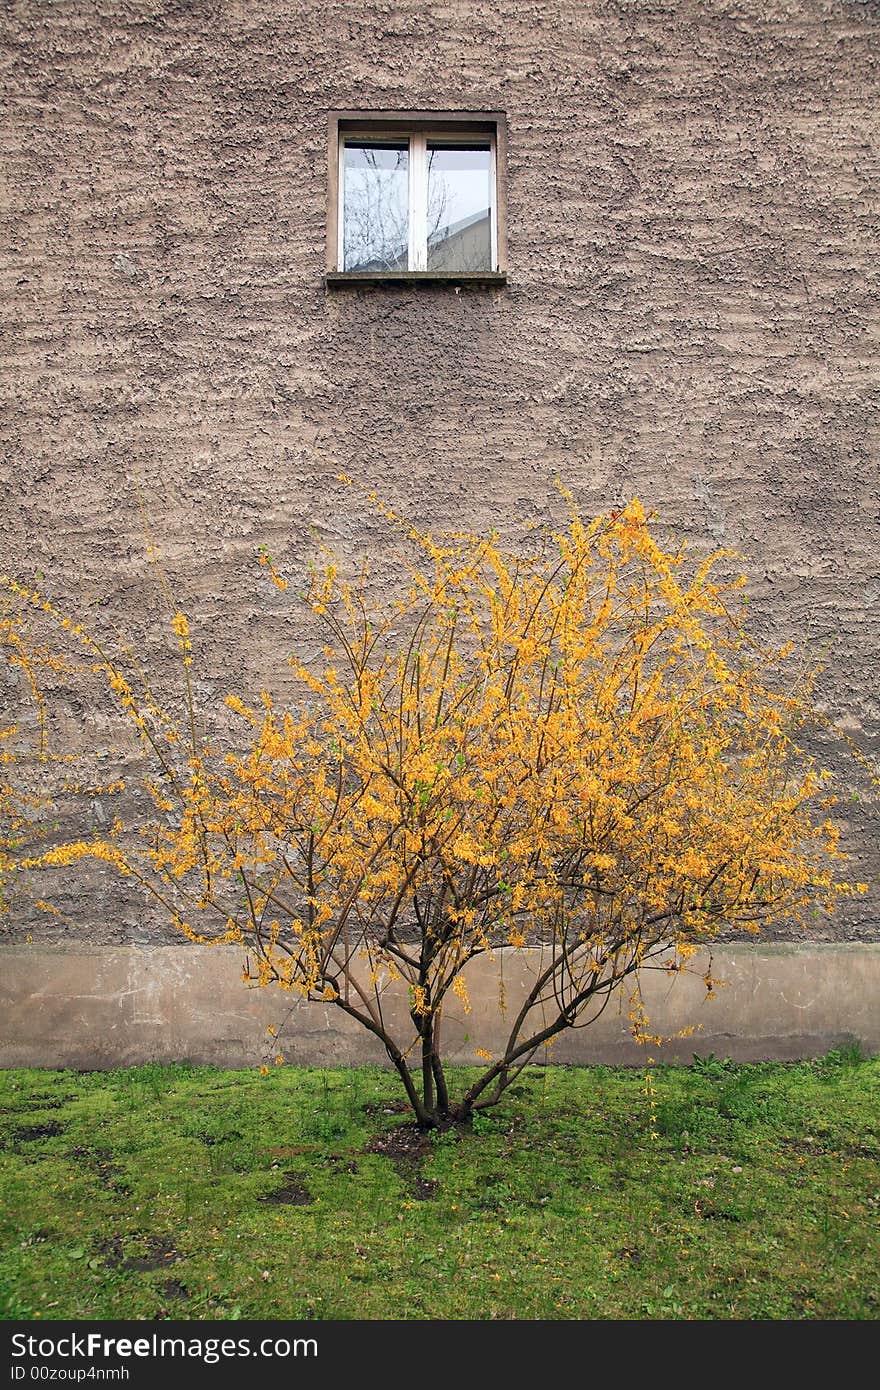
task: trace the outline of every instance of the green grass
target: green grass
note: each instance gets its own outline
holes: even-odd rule
[[[158,1065],[107,1073],[12,1071],[0,1074],[0,1309],[6,1318],[609,1318],[875,1318],[880,1310],[876,1273],[880,1259],[880,1062],[842,1051],[810,1064],[737,1066],[717,1060],[655,1071],[656,1139],[642,1073],[596,1067],[535,1071],[470,1132],[428,1138],[420,1158],[397,1162],[368,1146],[403,1121],[394,1077],[384,1071],[277,1068],[270,1074]]]

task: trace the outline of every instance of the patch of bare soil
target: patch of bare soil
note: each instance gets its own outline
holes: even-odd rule
[[[338,1172],[346,1172],[350,1174],[357,1174],[359,1170],[356,1160],[348,1159],[345,1155],[335,1154],[329,1154],[323,1160],[323,1166],[336,1170]]]
[[[367,1146],[366,1152],[379,1154],[390,1159],[399,1175],[418,1201],[432,1200],[440,1188],[437,1180],[424,1178],[421,1171],[425,1159],[432,1150],[432,1141],[429,1133],[419,1128],[417,1124],[412,1122],[396,1126],[375,1137]]]
[[[99,1252],[103,1255],[106,1268],[113,1270],[147,1272],[166,1267],[183,1258],[169,1241],[155,1236],[140,1237],[138,1241],[146,1247],[144,1251],[130,1255],[126,1254],[125,1243],[121,1237],[115,1236],[100,1245]]]
[[[310,1205],[313,1201],[312,1193],[298,1180],[298,1176],[293,1173],[284,1173],[285,1182],[281,1187],[261,1196],[258,1200],[262,1203],[269,1205],[294,1205],[301,1206]]]
[[[131,1187],[118,1176],[124,1171],[119,1164],[114,1161],[111,1153],[107,1150],[93,1149],[77,1144],[71,1151],[71,1156],[80,1160],[93,1169],[105,1189],[113,1191],[122,1196],[131,1195]]]
[[[385,1101],[381,1102],[368,1102],[363,1106],[363,1110],[366,1115],[372,1116],[380,1114],[389,1115],[406,1113],[410,1110],[408,1104],[404,1101]]]
[[[50,1121],[45,1123],[22,1128],[16,1131],[13,1137],[15,1143],[33,1142],[59,1135],[64,1131],[65,1125],[55,1121]]]
[[[438,1180],[417,1177],[414,1186],[414,1195],[416,1200],[425,1201],[432,1200],[438,1191],[440,1185]]]
[[[431,1142],[428,1131],[422,1130],[416,1123],[412,1122],[396,1126],[377,1136],[367,1146],[367,1152],[380,1154],[390,1159],[397,1165],[401,1163],[422,1163],[431,1147]]]
[[[182,1299],[187,1299],[191,1296],[188,1288],[178,1280],[171,1279],[164,1282],[160,1287],[159,1291],[165,1298]]]

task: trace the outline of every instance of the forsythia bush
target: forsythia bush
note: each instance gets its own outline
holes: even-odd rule
[[[586,525],[572,504],[567,528],[526,555],[512,555],[497,540],[463,534],[434,540],[386,514],[416,552],[407,588],[385,611],[371,611],[365,577],[350,585],[328,563],[302,596],[325,633],[322,670],[291,661],[305,696],[297,708],[278,709],[268,694],[230,693],[227,702],[241,728],[238,751],[221,751],[200,734],[189,683],[193,657],[186,617],[173,616],[189,702],[185,729],[177,728],[134,671],[24,587],[5,581],[10,599],[67,626],[140,738],[153,770],[147,782],[155,813],[148,823],[49,850],[26,861],[33,866],[96,856],[137,877],[190,939],[238,943],[248,951],[247,977],[340,1008],[380,1039],[399,1074],[420,1125],[439,1125],[494,1103],[537,1050],[565,1029],[594,1019],[623,980],[651,967],[678,973],[722,926],[755,930],[779,918],[794,919],[852,889],[833,876],[839,852],[822,773],[796,744],[809,690],[773,680],[783,655],[759,650],[746,633],[741,584],[714,580],[716,556],[698,563],[658,546],[638,500]],[[529,948],[536,962],[529,989],[511,1012],[507,1044],[463,1095],[449,1097],[441,1044],[444,1009],[469,1009],[464,969],[474,957]],[[388,1007],[389,989],[409,994],[404,1015]],[[264,554],[270,578],[286,587]]]
[[[23,764],[47,767],[51,761],[47,746],[46,714],[39,677],[42,666],[57,666],[57,660],[28,641],[25,617],[14,593],[0,590],[0,671],[12,689],[24,685],[28,707],[27,728],[22,728],[22,721],[10,723],[0,714],[0,920],[11,912],[15,882],[19,871],[22,846],[42,832],[41,814],[45,811],[45,798],[40,791],[27,790],[21,772]]]

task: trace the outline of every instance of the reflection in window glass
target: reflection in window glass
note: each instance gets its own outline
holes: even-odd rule
[[[395,142],[358,142],[345,144],[343,255],[344,269],[348,271],[382,271],[408,268],[408,147],[406,141]]]
[[[489,147],[447,145],[431,141],[427,150],[428,177],[427,240],[427,269],[450,272],[492,269],[491,198],[491,153]]]

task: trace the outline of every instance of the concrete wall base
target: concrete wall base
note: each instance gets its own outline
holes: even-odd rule
[[[259,1064],[278,1050],[267,1026],[278,1026],[285,1060],[301,1065],[347,1065],[386,1061],[378,1042],[332,1005],[309,1004],[276,988],[249,989],[241,979],[242,952],[236,948],[183,946],[61,949],[34,945],[0,947],[0,1065],[100,1069],[160,1061],[186,1060],[234,1068]],[[791,1060],[820,1054],[841,1043],[858,1040],[866,1051],[880,1053],[880,945],[748,945],[715,948],[711,974],[725,982],[711,1001],[701,979],[648,972],[642,985],[652,1031],[668,1036],[693,1023],[698,1029],[692,1036],[667,1042],[656,1054],[668,1060],[689,1061],[694,1053],[742,1060]],[[504,1015],[499,1008],[502,974],[501,960],[473,962],[467,974],[471,1013],[453,999],[444,1022],[446,1051],[455,1062],[475,1064],[476,1050],[499,1051],[516,1002],[537,964],[538,952],[509,953],[503,962]],[[623,993],[592,1026],[564,1033],[538,1060],[566,1063],[639,1064],[646,1057],[629,1032],[627,995]],[[390,989],[387,1003],[391,1014],[404,1021],[406,1005],[400,990]]]

